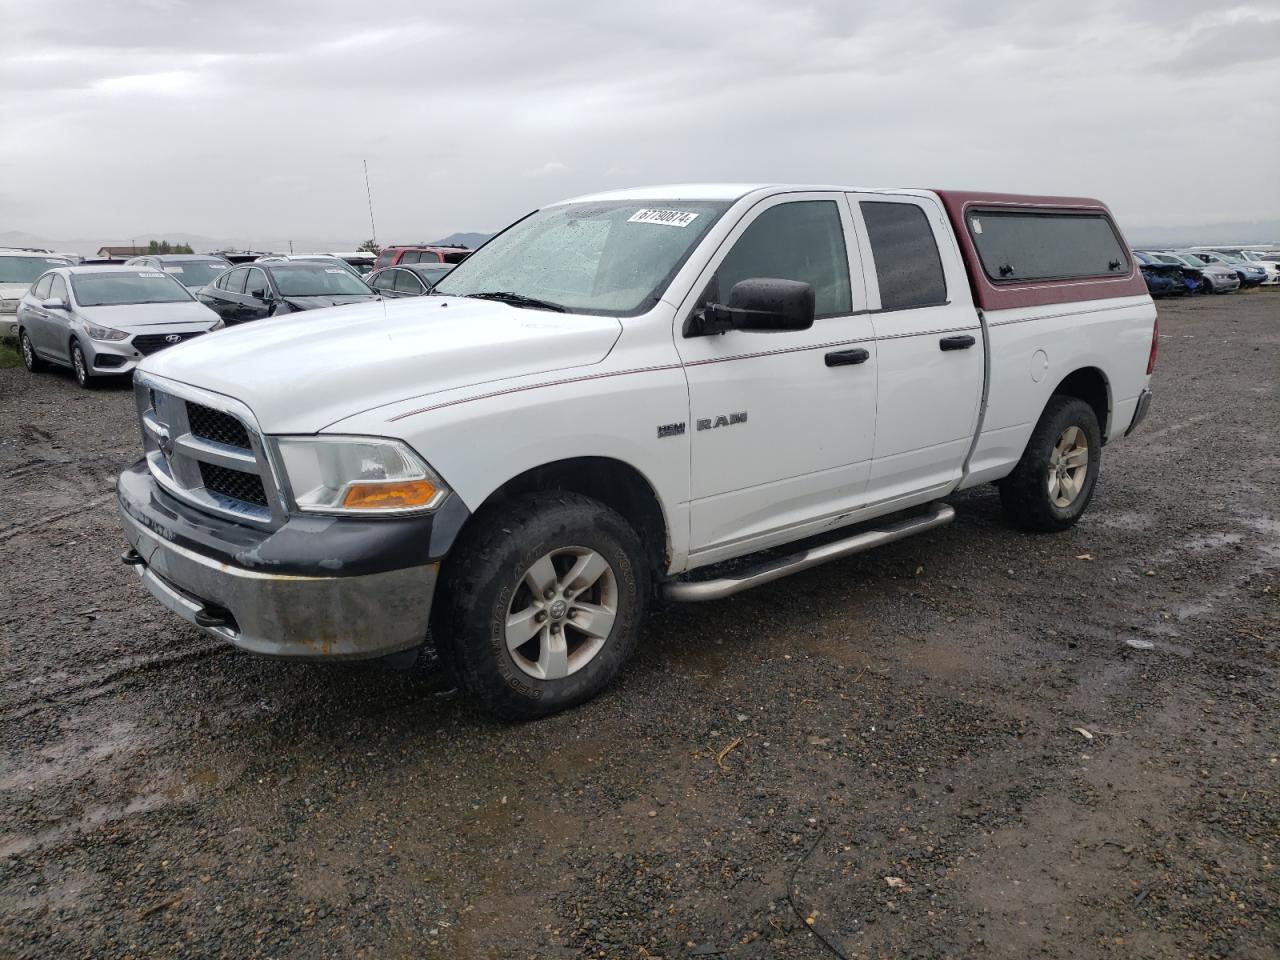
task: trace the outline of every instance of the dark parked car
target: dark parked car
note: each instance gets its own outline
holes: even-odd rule
[[[218,313],[227,324],[235,324],[288,313],[379,299],[379,295],[350,270],[320,261],[263,262],[238,266],[226,271],[198,292],[199,300]]]
[[[222,272],[232,265],[220,257],[205,255],[181,254],[149,254],[128,259],[124,265],[134,267],[149,267],[169,274],[194,293],[216,278]]]
[[[418,263],[404,266],[386,268],[375,271],[365,278],[371,287],[386,297],[412,297],[425,295],[431,291],[437,283],[453,269],[453,264]]]
[[[1153,298],[1177,295],[1184,295],[1195,291],[1199,285],[1199,281],[1188,276],[1188,269],[1178,265],[1160,262],[1151,255],[1138,251],[1133,251],[1133,256],[1137,262],[1148,291]]]

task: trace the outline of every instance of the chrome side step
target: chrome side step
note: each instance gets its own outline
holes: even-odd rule
[[[815,566],[861,552],[950,523],[955,518],[955,509],[948,504],[939,502],[931,505],[929,512],[876,529],[867,530],[843,539],[817,546],[777,560],[768,561],[756,567],[746,569],[731,577],[702,581],[671,581],[663,585],[664,596],[671,600],[691,602],[721,599]]]

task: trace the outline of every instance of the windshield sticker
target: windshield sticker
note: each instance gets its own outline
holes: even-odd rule
[[[147,278],[162,278],[166,276],[163,272],[151,271],[143,271],[136,274],[140,277]]]
[[[638,211],[629,218],[627,222],[657,224],[685,228],[698,217],[698,213],[677,210],[643,209]]]
[[[974,233],[979,235],[983,233],[981,221],[976,217],[973,218],[971,218],[971,226]]]
[[[331,274],[341,274],[347,272],[339,268],[325,268],[325,272]]]
[[[54,258],[45,258],[47,263],[61,265],[65,265],[69,262],[67,260]]]
[[[174,274],[180,274],[184,272],[183,268],[179,266],[167,266],[163,268],[165,273]]]

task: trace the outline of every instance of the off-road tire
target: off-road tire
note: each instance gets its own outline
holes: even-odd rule
[[[47,363],[36,354],[28,333],[22,329],[19,333],[19,351],[22,357],[24,365],[29,372],[34,373],[42,372],[47,369]]]
[[[1100,466],[1101,432],[1094,410],[1085,402],[1075,397],[1055,395],[1048,402],[1014,471],[997,484],[1004,510],[1017,527],[1028,530],[1042,532],[1058,532],[1073,526],[1088,507],[1095,488]],[[1082,488],[1068,506],[1060,507],[1051,499],[1048,478],[1052,454],[1061,436],[1072,426],[1079,428],[1088,440],[1088,468]]]
[[[444,564],[435,595],[432,631],[441,660],[462,687],[475,696],[493,713],[506,720],[531,720],[573,707],[597,695],[612,682],[635,649],[649,593],[651,577],[639,536],[617,512],[594,500],[571,492],[529,494],[497,505],[476,516]],[[543,680],[530,676],[518,666],[507,648],[505,629],[512,601],[529,566],[550,552],[567,547],[583,547],[606,559],[617,587],[617,612],[610,632],[601,649],[577,671],[559,679]]]

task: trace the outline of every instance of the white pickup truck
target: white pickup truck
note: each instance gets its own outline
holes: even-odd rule
[[[1013,522],[1033,530],[1061,530],[1078,520],[1094,492],[1103,445],[1132,432],[1146,412],[1157,341],[1155,307],[1107,207],[1090,199],[898,189],[708,184],[635,189],[578,198],[534,211],[488,242],[424,297],[333,308],[217,332],[147,358],[134,377],[146,456],[119,478],[118,505],[129,547],[124,557],[159,601],[210,633],[258,654],[304,659],[380,657],[419,649],[429,634],[460,680],[491,709],[511,719],[541,716],[591,698],[614,678],[635,646],[650,599],[709,600],[950,521],[946,496],[993,481]]]

